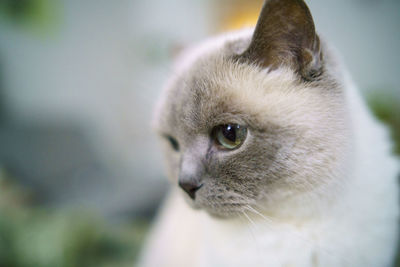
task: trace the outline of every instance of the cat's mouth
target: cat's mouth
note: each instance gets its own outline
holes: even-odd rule
[[[197,188],[195,192],[192,193],[188,188],[182,188],[184,192],[182,192],[187,203],[191,208],[198,210],[202,210],[206,212],[213,217],[220,218],[231,218],[240,216],[244,213],[251,208],[248,199],[236,193],[230,192],[225,192],[222,194],[217,191],[207,189],[207,186],[202,185]],[[180,187],[184,187],[182,184]]]

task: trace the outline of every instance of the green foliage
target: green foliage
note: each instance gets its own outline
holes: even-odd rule
[[[370,106],[377,118],[384,122],[391,127],[391,131],[392,137],[395,142],[395,153],[400,154],[400,102],[399,104],[400,99],[398,96],[387,94],[380,94],[376,93],[372,94],[368,97],[368,101]]]
[[[73,267],[83,266],[92,267],[113,266],[117,267],[132,266],[142,243],[149,224],[138,220],[128,225],[110,225],[97,216],[88,214],[86,210],[76,211],[55,210],[51,211],[29,205],[29,194],[14,184],[4,173],[0,173],[0,266],[17,267]]]
[[[60,1],[54,0],[0,0],[0,18],[6,21],[35,33],[43,34],[47,34],[57,26],[61,15],[61,6]]]

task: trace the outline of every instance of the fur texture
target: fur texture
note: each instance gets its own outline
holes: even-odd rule
[[[254,40],[253,30],[247,30],[214,38],[184,53],[178,61],[174,77],[169,81],[156,111],[155,128],[163,139],[168,177],[177,186],[178,177],[191,176],[203,183],[193,200],[179,188],[173,189],[160,214],[141,260],[141,266],[375,266],[390,266],[395,254],[398,219],[398,164],[391,154],[391,146],[385,129],[373,119],[347,75],[325,43],[318,40],[318,49],[323,55],[322,69],[317,78],[305,79],[304,68],[295,68],[289,64],[274,65],[270,67],[238,59],[239,55],[245,55]],[[220,151],[211,137],[213,127],[233,122],[248,128],[246,140],[239,148],[231,151]],[[177,152],[164,136],[175,138],[180,146]]]

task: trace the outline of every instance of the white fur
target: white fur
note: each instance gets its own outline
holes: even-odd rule
[[[171,191],[157,219],[139,264],[141,266],[270,266],[320,266],[379,267],[390,266],[396,251],[398,220],[398,191],[397,176],[399,172],[398,162],[391,154],[391,146],[386,129],[374,119],[366,107],[352,82],[345,72],[343,80],[345,87],[348,119],[351,124],[351,132],[354,143],[351,154],[342,160],[348,162],[350,167],[342,180],[343,191],[334,203],[316,203],[323,212],[315,217],[282,217],[270,219],[259,213],[248,211],[242,218],[226,220],[212,218],[204,212],[192,210],[183,200],[181,192],[176,187]],[[254,75],[253,81],[262,83],[279,80],[278,85],[275,81],[270,92],[258,91],[233,90],[232,93],[246,105],[246,99],[260,99],[259,105],[252,102],[252,110],[271,108],[270,113],[274,113],[274,90],[287,90],[287,94],[292,94],[293,105],[305,99],[318,97],[304,90],[299,93],[290,82],[290,73],[280,69],[269,76],[270,81],[257,77],[254,67],[249,66],[248,73],[242,75]],[[183,70],[203,55],[220,47],[226,39],[221,38],[209,42],[186,55],[178,68]],[[296,213],[306,203],[300,201],[287,207],[286,213]],[[322,98],[311,101],[315,106],[310,107],[310,112],[318,111],[318,105],[325,105]],[[303,121],[310,121],[314,117],[308,115]],[[239,33],[245,37],[250,31]],[[299,114],[309,114],[303,109]],[[272,75],[282,76],[276,80]],[[329,195],[335,192],[322,192]],[[324,121],[320,121],[322,130]],[[271,105],[265,105],[269,100]]]

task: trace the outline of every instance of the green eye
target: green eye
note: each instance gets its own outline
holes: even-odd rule
[[[247,133],[247,128],[243,126],[241,126],[237,124],[228,124],[224,125],[221,125],[214,128],[214,134],[216,143],[226,149],[232,150],[239,147],[244,141],[246,137]]]

